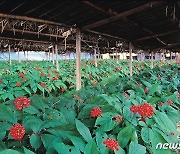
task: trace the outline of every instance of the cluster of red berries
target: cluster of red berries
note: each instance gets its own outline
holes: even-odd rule
[[[145,104],[140,105],[138,109],[138,113],[143,117],[151,117],[154,113],[154,109],[152,105],[148,103],[143,103]]]
[[[146,87],[144,90],[145,93],[148,93],[149,91],[148,87],[147,89]]]
[[[24,127],[20,124],[17,124],[13,126],[10,128],[10,134],[14,140],[21,140],[24,136],[25,135],[25,131]]]
[[[135,115],[138,111],[138,109],[139,107],[135,105],[133,105],[130,107],[130,111],[134,113]]]
[[[173,103],[169,98],[167,101],[168,105],[170,105],[170,107]]]
[[[156,76],[159,78],[157,79],[161,79],[161,76],[160,75]]]
[[[0,78],[0,84],[4,83],[3,82]]]
[[[31,101],[25,96],[17,98],[14,102],[14,104],[17,108],[18,110],[22,110],[23,107],[27,108],[30,104]]]
[[[180,99],[180,93],[178,93],[178,99]]]
[[[62,87],[61,90],[61,92],[65,92],[66,90],[66,89]]]
[[[114,139],[113,138],[109,138],[107,139],[103,142],[106,146],[107,147],[112,150],[117,150],[118,151],[119,150],[119,146],[118,142]]]
[[[16,82],[16,86],[19,87],[23,84],[20,82]]]
[[[44,89],[46,87],[46,83],[42,82],[40,84]]]
[[[19,77],[24,77],[24,73],[20,72],[19,75]]]
[[[140,106],[136,106],[136,105],[131,106],[130,111],[132,111],[135,115],[137,112],[143,117],[151,117],[154,113],[154,109],[152,105],[146,102],[146,103],[141,104]]]
[[[71,87],[75,85],[71,82],[69,86]]]
[[[42,72],[40,74],[41,77],[45,76],[45,74],[46,73]]]
[[[92,108],[90,113],[91,115],[91,117],[95,118],[93,117],[98,117],[102,116],[102,112],[100,108],[94,108],[96,107]]]
[[[159,107],[160,106],[163,106],[163,102],[158,102]]]
[[[114,121],[117,122],[121,122],[122,121],[122,117],[120,116],[114,116]]]
[[[76,99],[79,97],[77,96],[79,95],[75,94],[72,96]]]

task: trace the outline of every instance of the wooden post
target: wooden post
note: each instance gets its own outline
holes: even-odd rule
[[[165,60],[165,52],[164,54],[165,50],[163,50],[163,54],[162,55],[163,59],[162,57],[163,63]]]
[[[18,61],[20,64],[20,58],[19,47],[18,50]]]
[[[27,61],[29,58],[28,49],[27,52]]]
[[[132,45],[130,41],[129,46],[129,60],[130,64],[129,62],[130,72],[130,77],[132,77]]]
[[[114,48],[113,51],[113,61],[115,59],[114,56]]]
[[[98,64],[97,63],[97,58],[96,49],[94,49],[94,53],[95,61],[95,66],[97,69]]]
[[[180,53],[178,53],[180,52],[176,53],[177,58],[177,62],[180,63]]]
[[[50,50],[49,48],[48,57],[49,62],[50,60]]]
[[[151,69],[153,69],[153,51],[151,51]]]
[[[25,50],[24,52],[23,50],[24,54],[24,60],[26,60]]]
[[[56,70],[59,71],[59,67],[58,58],[58,54],[57,43],[55,46],[56,58]]]
[[[9,56],[9,64],[11,65],[12,64],[11,59],[11,52],[10,54],[11,50],[10,44],[9,46],[9,50],[8,48]]]
[[[118,59],[117,48],[116,51],[116,61],[118,64]]]
[[[172,65],[172,52],[170,50],[170,62]]]
[[[52,48],[52,60],[54,66],[54,45]]]
[[[75,57],[75,53],[73,53],[73,59],[77,59]]]
[[[80,90],[81,88],[81,34],[79,29],[77,29],[76,36],[76,90]]]

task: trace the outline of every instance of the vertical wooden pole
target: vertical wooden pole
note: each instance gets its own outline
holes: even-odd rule
[[[153,51],[151,51],[151,69],[153,69]]]
[[[132,77],[132,45],[130,41],[129,46],[129,60],[130,64],[129,62],[130,72],[130,77]]]
[[[49,48],[48,57],[49,62],[50,60],[50,50]]]
[[[54,45],[52,48],[52,60],[54,66]]]
[[[97,58],[96,49],[94,49],[94,53],[95,61],[95,67],[99,66],[98,65],[97,62]]]
[[[77,29],[76,34],[76,90],[80,90],[81,88],[81,34],[79,29]]]
[[[10,44],[8,49],[9,55],[9,64],[11,65],[12,64],[11,59],[11,52],[10,54],[11,50]]]
[[[56,58],[56,70],[59,71],[59,67],[58,58],[58,52],[57,45],[55,45]]]
[[[163,50],[163,63],[165,60],[165,53],[164,55],[165,50]]]
[[[18,61],[20,64],[20,58],[19,47],[18,50]]]
[[[118,64],[118,59],[117,48],[116,51],[116,61]]]
[[[77,59],[75,57],[75,53],[73,53],[73,59]]]
[[[180,53],[178,53],[180,52],[176,53],[177,57],[177,62],[180,63]]]
[[[23,50],[24,54],[24,60],[26,60],[25,50],[24,52]]]
[[[27,61],[29,57],[28,56],[29,56],[28,53],[28,49],[27,51]]]
[[[170,50],[170,62],[172,65],[172,52]]]
[[[114,48],[113,51],[113,61],[115,59],[114,54]]]

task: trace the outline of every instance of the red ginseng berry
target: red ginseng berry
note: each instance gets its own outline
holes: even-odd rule
[[[21,82],[16,82],[16,86],[19,87],[22,85]]]
[[[92,108],[90,113],[91,117],[95,118],[96,117],[100,117],[102,114],[102,112],[100,108],[94,108],[96,107]]]
[[[40,84],[44,89],[46,87],[46,83],[42,82]]]
[[[19,74],[19,77],[24,77],[24,75],[21,71]]]
[[[113,138],[109,138],[107,139],[103,142],[106,146],[108,148],[112,150],[113,152],[113,150],[117,150],[118,151],[119,150],[119,146],[118,142],[114,139]]]
[[[145,88],[144,91],[146,93],[150,92],[149,91],[148,88]]]
[[[138,111],[138,109],[139,107],[135,105],[133,105],[130,107],[130,111],[134,113],[135,115]]]
[[[170,107],[173,103],[169,98],[167,101],[167,102]]]
[[[149,117],[147,118],[151,117],[154,113],[154,109],[152,105],[146,102],[146,103],[141,104],[138,109],[138,113],[143,117]]]
[[[122,121],[122,117],[120,116],[114,116],[113,118],[115,122],[121,122]]]
[[[17,124],[13,126],[10,128],[10,134],[14,140],[21,140],[24,136],[25,135],[25,131],[24,127],[20,124]]]
[[[159,107],[160,106],[163,106],[163,102],[158,102]]]
[[[23,107],[28,108],[30,104],[31,101],[25,96],[21,97],[20,97],[16,99],[15,98],[14,104],[17,108],[18,110],[22,110]]]

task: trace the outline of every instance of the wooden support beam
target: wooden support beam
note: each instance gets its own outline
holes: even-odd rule
[[[102,20],[98,21],[94,23],[92,23],[83,27],[82,26],[82,30],[84,30],[93,29],[101,26],[115,21],[120,19],[120,18],[128,16],[141,11],[152,6],[153,5],[159,4],[161,2],[155,1],[153,2],[147,3],[138,7],[134,8],[119,14],[113,16]]]
[[[113,61],[114,59],[114,48],[113,50]]]
[[[90,1],[82,1],[83,3],[91,7],[92,8],[93,8],[105,14],[107,14],[111,16],[114,15],[119,14],[115,12],[110,9],[107,10],[107,11],[104,9],[94,4]]]
[[[21,16],[8,14],[0,13],[0,17],[5,18],[13,19],[22,20],[34,22],[37,22],[46,24],[50,24],[59,26],[63,26],[70,27],[70,26],[60,23],[52,21],[40,19],[29,17],[25,16]]]
[[[48,61],[50,61],[50,50],[49,48],[48,57]]]
[[[168,45],[160,47],[158,48],[153,49],[155,50],[159,50],[163,48],[163,49],[167,49],[180,45],[180,42],[176,42],[178,43],[166,44]]]
[[[132,66],[132,59],[133,61],[132,54],[132,45],[130,41],[129,46],[129,62],[130,72],[130,76],[131,78],[133,73]]]
[[[98,50],[94,49],[94,55],[95,67],[97,68],[98,67],[97,58],[97,51]]]
[[[151,69],[153,69],[153,58],[154,60],[153,55],[153,51],[151,51]]]
[[[123,39],[119,37],[110,35],[111,34],[102,33],[91,30],[85,30],[88,32],[100,35],[112,38],[120,40],[124,40],[126,39]],[[126,40],[126,41],[127,41],[128,40]]]
[[[14,38],[6,37],[0,37],[0,39],[6,40],[7,39],[8,40],[17,41],[21,41],[32,42],[37,43],[48,44],[52,42],[42,41],[35,40],[23,39]]]
[[[29,56],[28,51],[27,49],[27,60],[29,60]]]
[[[54,47],[53,45],[52,52],[52,60],[54,66]]]
[[[59,71],[59,67],[58,58],[58,54],[57,43],[55,46],[56,58],[56,70]]]
[[[8,49],[9,61],[10,66],[12,64],[11,59],[11,48],[9,44]]]
[[[162,56],[163,58],[162,59],[164,63],[165,61],[165,50],[163,50],[163,54]]]
[[[118,59],[117,48],[116,51],[116,63],[118,63]]]
[[[121,18],[122,21],[127,23],[131,25],[132,27],[132,25],[138,27],[151,34],[152,35],[154,35],[151,37],[155,37],[157,40],[158,41],[164,45],[166,45],[166,43],[159,39],[158,36],[155,36],[156,34],[149,30],[149,29],[141,27],[142,26],[138,26],[140,25],[134,22],[129,20],[128,20],[125,16]],[[119,14],[111,9],[107,10],[109,11],[103,9],[103,8],[100,7],[96,5],[91,2],[87,1],[83,1],[84,3],[93,8],[103,13],[111,16],[115,16]]]
[[[81,33],[79,29],[77,29],[76,34],[76,90],[80,90],[81,88]]]
[[[30,34],[35,35],[39,36],[37,35],[50,37],[59,38],[65,38],[63,36],[51,34],[44,33],[40,33],[32,31],[23,30],[19,29],[5,29],[5,31],[9,31],[16,32],[24,34]]]
[[[20,57],[19,48],[17,49],[18,51],[18,61],[20,64]]]
[[[171,34],[176,32],[180,30],[172,30],[174,31],[164,32],[166,33],[157,34],[150,36],[140,38],[133,41],[133,42],[145,40],[158,37],[161,36],[163,36]]]
[[[24,53],[24,60],[26,60],[26,53],[25,52],[27,51],[23,51]]]
[[[124,21],[128,23],[141,29],[144,31],[145,31],[150,34],[150,35],[155,36],[156,34],[150,30],[141,26],[137,23],[133,21],[126,19],[128,18],[123,18],[123,22]],[[157,41],[164,45],[168,45],[160,39],[156,36],[157,37],[155,37]],[[133,40],[133,42],[134,42],[134,41]]]

